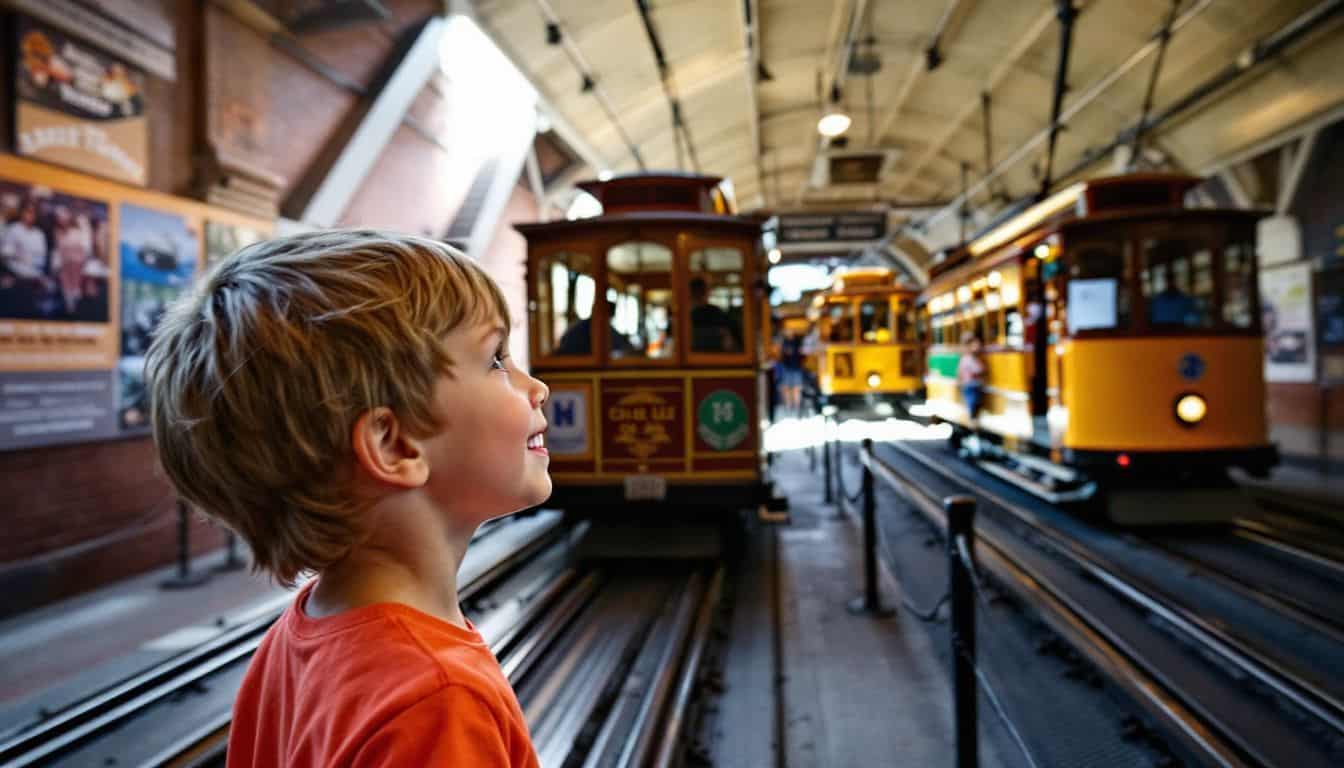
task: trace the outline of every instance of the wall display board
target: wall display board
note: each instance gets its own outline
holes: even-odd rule
[[[0,451],[144,435],[148,430],[143,380],[143,356],[166,305],[200,275],[203,245],[219,256],[269,234],[271,224],[206,205],[122,185],[0,154]]]
[[[22,16],[16,22],[15,58],[12,63],[15,78],[14,143],[17,153],[137,185],[147,183],[148,123],[144,94],[145,73],[54,28]]]
[[[197,263],[200,257],[200,238],[195,225],[190,223],[181,215],[125,203],[120,209],[119,248],[121,288],[120,329],[120,358],[118,362],[118,422],[123,431],[148,431],[148,402],[143,373],[145,355],[153,338],[154,331],[169,303],[188,287],[197,270]]]
[[[1309,262],[1267,268],[1260,272],[1260,285],[1265,344],[1265,375],[1268,382],[1312,382],[1315,378],[1315,340],[1311,285],[1312,271]]]

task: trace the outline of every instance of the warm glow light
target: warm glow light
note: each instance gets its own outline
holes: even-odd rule
[[[1002,274],[996,270],[990,272],[987,277],[988,286],[995,289],[999,288],[1002,283]]]
[[[1005,284],[1000,292],[1003,304],[1006,306],[1013,306],[1017,304],[1020,297],[1018,285],[1010,284]]]
[[[1203,420],[1207,412],[1207,404],[1202,396],[1195,394],[1187,394],[1180,397],[1176,404],[1176,414],[1178,419],[1187,425],[1193,426]]]
[[[1001,302],[999,294],[995,293],[990,293],[986,295],[985,300],[986,307],[990,310],[996,310],[1000,308]]]
[[[849,128],[852,122],[851,118],[845,113],[838,111],[827,112],[818,122],[817,129],[820,134],[829,138],[838,136],[846,132]]]
[[[1117,455],[1116,460],[1117,465],[1122,468],[1126,468],[1130,466],[1131,460],[1128,454],[1122,453]]]
[[[768,253],[768,259],[771,264],[777,264],[781,261],[782,257],[780,249],[776,248],[771,248]]]
[[[968,286],[963,285],[958,288],[956,293],[957,301],[964,304],[969,303],[973,295],[971,288]]]
[[[994,249],[1026,233],[1048,218],[1070,207],[1078,204],[1086,188],[1085,182],[1079,182],[1058,192],[971,243],[967,248],[973,256],[978,256]]]
[[[1049,257],[1051,250],[1049,245],[1045,243],[1040,243],[1035,248],[1033,252],[1036,259],[1044,260]]]
[[[871,372],[867,378],[867,383],[870,388],[876,388],[880,386],[881,382],[881,375],[875,372]]]

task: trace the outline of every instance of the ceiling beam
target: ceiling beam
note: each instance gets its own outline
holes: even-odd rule
[[[890,107],[879,120],[877,127],[873,134],[878,145],[902,110],[920,74],[929,70],[927,58],[915,55],[912,60],[911,67],[901,85]],[[929,48],[934,51],[943,42],[942,37],[947,31],[951,18],[965,0],[948,0],[948,4],[936,25],[930,39]],[[962,19],[973,3],[969,3],[963,10]]]
[[[1013,45],[989,73],[979,93],[992,93],[1011,71],[1016,63],[1039,41],[1041,37],[1054,23],[1056,16],[1053,5],[1041,13],[1028,27],[1026,31]],[[944,130],[927,146],[923,154],[909,168],[896,184],[896,192],[903,192],[913,178],[923,170],[931,160],[941,153],[969,119],[980,111],[980,94],[975,99],[968,101],[946,126]]]
[[[749,123],[752,149],[752,162],[756,179],[756,187],[762,199],[766,200],[766,192],[764,184],[763,157],[761,135],[762,130],[756,85],[757,75],[760,59],[761,21],[757,0],[742,0],[738,17],[742,27],[741,31],[745,53],[746,110]]]

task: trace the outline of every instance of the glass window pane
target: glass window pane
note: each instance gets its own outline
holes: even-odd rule
[[[860,325],[860,338],[865,343],[874,343],[878,344],[891,343],[892,339],[891,324],[891,314],[889,300],[884,297],[879,299],[871,299],[863,301],[860,305],[859,315]]]
[[[1201,243],[1187,239],[1144,239],[1141,248],[1143,274],[1142,281],[1149,325],[1161,327],[1208,328],[1214,325],[1214,297],[1211,250]]]
[[[1071,248],[1069,258],[1070,265],[1068,295],[1071,330],[1096,330],[1129,329],[1131,320],[1130,277],[1132,273],[1130,249],[1117,242],[1085,242]]]
[[[742,251],[736,248],[716,247],[697,250],[691,253],[689,259],[689,284],[691,339],[692,352],[717,353],[740,353],[744,350],[745,292],[742,273],[745,261]]]
[[[563,252],[539,259],[537,285],[538,343],[541,354],[582,356],[592,354],[591,320],[595,289],[592,260],[588,255],[569,252]]]
[[[1252,243],[1236,242],[1228,245],[1223,252],[1224,286],[1224,300],[1222,310],[1222,317],[1225,322],[1238,329],[1249,329],[1254,327],[1255,321],[1253,314],[1252,299],[1255,286],[1255,249]]]
[[[613,359],[665,359],[675,354],[673,334],[675,311],[672,281],[672,251],[658,242],[630,241],[613,246],[607,253],[608,287],[606,299],[610,318],[609,351]]]
[[[835,343],[848,343],[854,340],[853,318],[851,312],[851,304],[847,302],[834,302],[827,305],[825,319],[827,325],[828,341]]]

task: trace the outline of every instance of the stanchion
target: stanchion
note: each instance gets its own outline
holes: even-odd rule
[[[952,496],[943,501],[947,522],[947,552],[949,564],[949,587],[951,595],[951,633],[956,745],[956,765],[960,768],[976,768],[978,760],[977,686],[975,668],[975,640],[974,589],[970,563],[963,560],[959,542],[964,541],[967,554],[973,551],[973,522],[976,500],[967,496]]]
[[[245,567],[246,563],[238,556],[238,535],[231,530],[226,530],[226,551],[225,560],[214,568],[215,572],[229,572],[239,570]]]
[[[211,575],[208,571],[193,571],[191,565],[190,536],[190,519],[187,504],[179,499],[177,503],[178,525],[177,548],[177,573],[159,583],[162,589],[182,589],[201,585],[210,579]]]
[[[824,469],[824,503],[828,505],[833,504],[833,470],[832,457],[831,422],[830,415],[823,410],[823,440],[822,445]]]
[[[851,613],[883,618],[892,616],[896,613],[892,607],[882,606],[878,592],[877,558],[876,505],[874,487],[874,479],[871,467],[872,457],[872,440],[865,437],[862,443],[862,506],[864,549],[864,571],[865,585],[864,594],[850,601],[846,607]]]

